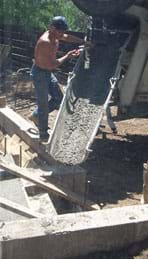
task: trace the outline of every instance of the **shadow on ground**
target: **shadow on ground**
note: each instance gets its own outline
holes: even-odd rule
[[[107,135],[106,139],[95,139],[93,146],[93,151],[85,162],[81,166],[87,170],[87,177],[89,182],[87,190],[89,189],[88,193],[92,199],[94,197],[96,202],[107,204],[117,204],[120,200],[124,200],[126,205],[128,198],[128,205],[136,204],[140,202],[140,198],[138,195],[142,194],[143,186],[143,163],[147,161],[148,153],[148,137],[139,135],[126,135],[126,138],[121,138],[121,136],[118,140],[116,135],[116,139],[110,139]]]

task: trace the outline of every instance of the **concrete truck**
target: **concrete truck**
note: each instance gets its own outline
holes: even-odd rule
[[[79,0],[72,0],[77,7],[90,16],[92,16],[92,30],[97,30],[96,23],[102,20],[106,21],[106,26],[111,26],[112,21],[117,17],[124,15],[129,15],[128,22],[129,24],[131,19],[135,20],[135,26],[133,26],[133,31],[130,36],[128,42],[124,45],[121,57],[120,58],[120,66],[124,69],[123,74],[124,79],[122,79],[118,88],[119,94],[118,105],[121,112],[127,112],[135,100],[139,102],[147,101],[148,89],[148,69],[147,65],[148,33],[148,26],[147,28],[148,16],[147,12],[148,6],[148,1],[140,1],[128,0],[124,1],[120,0],[97,0],[93,1]],[[127,9],[131,6],[133,6],[129,9]],[[125,13],[126,8],[127,12]]]
[[[84,46],[73,70],[69,75],[65,94],[53,130],[48,147],[48,151],[55,160],[68,164],[79,164],[84,161],[91,150],[92,143],[97,132],[101,125],[102,119],[106,113],[110,127],[114,130],[114,124],[112,119],[110,106],[112,101],[118,106],[118,116],[129,116],[135,104],[148,105],[148,67],[147,63],[148,43],[148,1],[120,0],[72,0],[75,5],[89,16],[89,20],[85,37],[86,41],[90,41],[93,47],[89,48]]]

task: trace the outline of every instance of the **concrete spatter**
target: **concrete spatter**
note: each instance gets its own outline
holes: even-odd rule
[[[85,59],[84,52],[79,63],[74,71],[76,75],[66,93],[69,97],[64,100],[55,128],[50,144],[49,151],[51,155],[54,159],[66,164],[77,164],[81,163],[84,159],[86,151],[86,146],[90,138],[98,120],[101,109],[106,99],[109,89],[109,79],[114,75],[118,59],[120,54],[120,50],[121,46],[123,46],[128,35],[123,33],[108,34],[104,43],[105,44],[98,44],[91,50],[90,55],[90,69],[84,69],[84,65]]]

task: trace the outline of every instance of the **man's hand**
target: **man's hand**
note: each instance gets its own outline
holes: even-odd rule
[[[75,49],[70,51],[67,53],[67,54],[60,58],[56,59],[55,68],[57,68],[59,66],[68,59],[73,58],[71,57],[76,57],[80,55],[80,50],[79,49]]]
[[[67,53],[67,57],[69,58],[76,57],[80,55],[80,50],[79,49],[75,49],[73,50],[72,50]]]

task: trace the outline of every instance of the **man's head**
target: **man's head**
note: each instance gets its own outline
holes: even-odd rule
[[[53,18],[49,24],[50,28],[52,26],[54,26],[56,30],[63,32],[67,31],[68,29],[68,25],[65,17],[63,16],[57,16]]]

